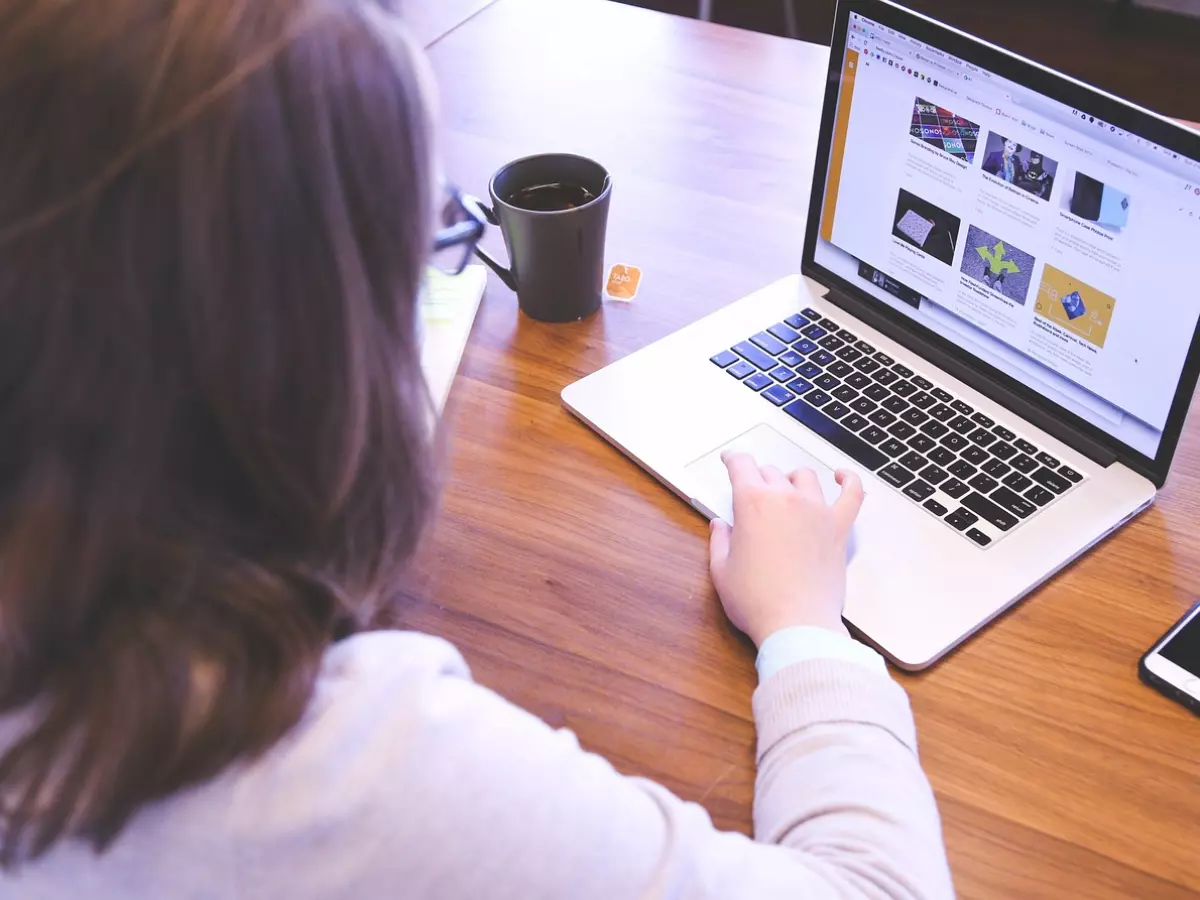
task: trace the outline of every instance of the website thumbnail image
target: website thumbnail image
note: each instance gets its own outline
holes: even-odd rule
[[[977,124],[917,96],[914,103],[910,132],[911,136],[970,164],[974,161],[980,129]]]
[[[928,201],[900,188],[894,214],[892,235],[947,265],[952,265],[961,228],[960,218]]]
[[[970,225],[967,232],[966,246],[960,267],[962,273],[1010,301],[1024,306],[1029,292],[1036,262],[1032,255],[1009,242],[974,225]]]
[[[983,172],[1043,200],[1050,200],[1058,169],[1059,163],[1036,150],[1017,141],[993,131],[989,132],[986,140],[982,168]]]

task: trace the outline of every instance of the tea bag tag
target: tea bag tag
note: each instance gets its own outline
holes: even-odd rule
[[[640,268],[618,264],[612,267],[607,283],[606,292],[611,299],[624,302],[629,302],[636,298],[640,284],[642,274]]]

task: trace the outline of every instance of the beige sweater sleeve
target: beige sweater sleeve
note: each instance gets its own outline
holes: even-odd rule
[[[361,689],[332,703],[337,719],[320,725],[354,751],[344,786],[331,785],[356,827],[336,829],[337,841],[324,844],[326,859],[340,859],[338,882],[345,895],[413,898],[544,900],[848,898],[950,898],[953,894],[934,798],[917,759],[912,718],[905,693],[890,679],[851,662],[814,660],[787,667],[758,688],[753,702],[758,730],[758,777],[755,798],[755,840],[715,829],[706,811],[645,780],[624,777],[601,758],[583,751],[569,732],[557,731],[473,682],[456,653],[452,662],[419,677],[398,677],[394,686],[366,671],[376,698]],[[277,773],[288,787],[287,813],[279,807],[283,797],[254,799],[254,809],[277,810],[276,820],[290,828],[309,818],[294,790],[311,775]],[[326,769],[331,751],[309,736],[300,741]],[[372,736],[371,743],[345,743],[348,730]],[[269,858],[298,857],[295,847],[278,847]],[[329,819],[328,800],[313,800],[312,810]],[[261,839],[272,832],[267,821],[253,828]],[[275,888],[288,887],[277,868],[271,878]],[[371,747],[381,733],[389,744]]]

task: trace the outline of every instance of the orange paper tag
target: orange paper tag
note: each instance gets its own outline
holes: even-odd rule
[[[611,299],[629,302],[637,296],[641,278],[641,270],[635,267],[620,265],[614,265],[611,269],[607,284],[606,292]]]

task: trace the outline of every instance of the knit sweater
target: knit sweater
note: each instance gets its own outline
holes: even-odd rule
[[[472,681],[462,655],[441,639],[413,633],[381,632],[351,637],[328,650],[313,698],[301,722],[263,757],[232,766],[214,779],[143,809],[102,856],[78,840],[60,842],[44,857],[0,877],[0,897],[27,900],[187,900],[191,898],[403,898],[407,900],[583,900],[739,898],[951,898],[953,894],[934,797],[917,759],[914,725],[905,693],[893,680],[852,662],[818,659],[790,665],[762,682],[752,701],[759,737],[753,837],[716,830],[705,810],[644,779],[621,776],[606,760],[582,750],[570,732],[557,731]],[[18,737],[17,719],[0,720],[0,746]]]

